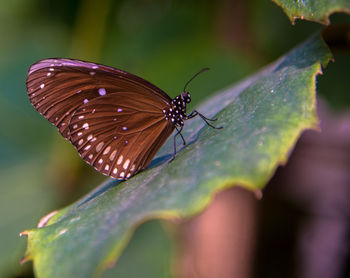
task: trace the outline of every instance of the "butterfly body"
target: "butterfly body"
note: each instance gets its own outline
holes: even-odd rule
[[[29,98],[34,107],[46,118],[59,129],[60,133],[73,144],[83,159],[101,173],[119,179],[127,179],[146,167],[169,136],[176,129],[183,139],[181,131],[186,120],[196,115],[186,115],[186,104],[191,101],[190,94],[184,90],[180,95],[173,99],[160,89],[142,78],[118,69],[98,64],[76,60],[58,58],[60,59],[48,59],[39,61],[30,67],[26,83]],[[206,118],[199,114],[207,123]]]

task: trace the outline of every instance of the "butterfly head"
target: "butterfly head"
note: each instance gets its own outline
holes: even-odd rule
[[[181,99],[182,99],[184,103],[190,103],[191,101],[191,96],[189,92],[183,91],[181,94]]]
[[[183,100],[184,105],[186,105],[186,103],[190,103],[191,101],[191,97],[190,93],[186,91],[186,88],[189,83],[196,77],[201,73],[206,71],[210,69],[209,68],[205,68],[195,74],[191,79],[187,81],[184,87],[183,91],[180,96],[181,96],[182,102]]]

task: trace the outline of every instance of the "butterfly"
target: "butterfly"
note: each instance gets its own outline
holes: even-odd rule
[[[59,132],[74,145],[82,159],[92,166],[101,173],[117,179],[127,179],[148,166],[156,153],[175,129],[177,133],[174,137],[174,160],[176,153],[176,137],[180,135],[185,145],[185,141],[181,133],[184,125],[184,120],[199,116],[210,126],[218,129],[222,127],[213,127],[209,122],[216,120],[207,118],[195,110],[187,116],[186,111],[186,106],[191,100],[191,95],[186,90],[186,86],[200,73],[209,69],[203,69],[191,78],[186,84],[182,93],[173,99],[160,89],[149,82],[137,76],[121,70],[99,64],[77,60],[61,58],[40,60],[30,67],[26,81],[27,91],[30,101],[37,111],[58,128]]]

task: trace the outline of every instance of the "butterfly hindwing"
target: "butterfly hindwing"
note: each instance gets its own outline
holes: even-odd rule
[[[157,138],[162,132],[167,131],[166,139],[171,133],[173,128],[168,129],[167,121],[164,121],[164,116],[160,110],[156,107],[151,105],[145,110],[141,111],[132,103],[135,101],[126,94],[120,104],[116,103],[116,99],[120,98],[119,94],[113,93],[102,97],[98,97],[79,107],[72,117],[69,127],[70,139],[72,143],[76,148],[83,159],[102,173],[117,178],[128,178],[136,172],[142,169],[145,165],[144,156],[149,154],[149,150],[157,151],[161,145],[158,144]]]

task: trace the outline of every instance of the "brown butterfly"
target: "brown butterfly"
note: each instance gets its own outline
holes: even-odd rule
[[[180,134],[185,145],[181,132],[185,121],[198,115],[209,125],[213,127],[208,121],[212,121],[195,110],[187,116],[186,111],[186,104],[191,101],[191,96],[185,89],[189,82],[200,73],[207,70],[207,68],[199,72],[187,82],[182,93],[173,99],[160,89],[149,82],[139,77],[121,70],[98,64],[77,60],[57,58],[41,60],[31,66],[28,73],[26,84],[30,101],[36,109],[40,113],[58,128],[60,133],[74,145],[83,159],[101,173],[119,179],[128,179],[136,173],[148,166],[155,154],[176,128],[177,132],[174,138],[174,159],[176,152],[175,137]]]

